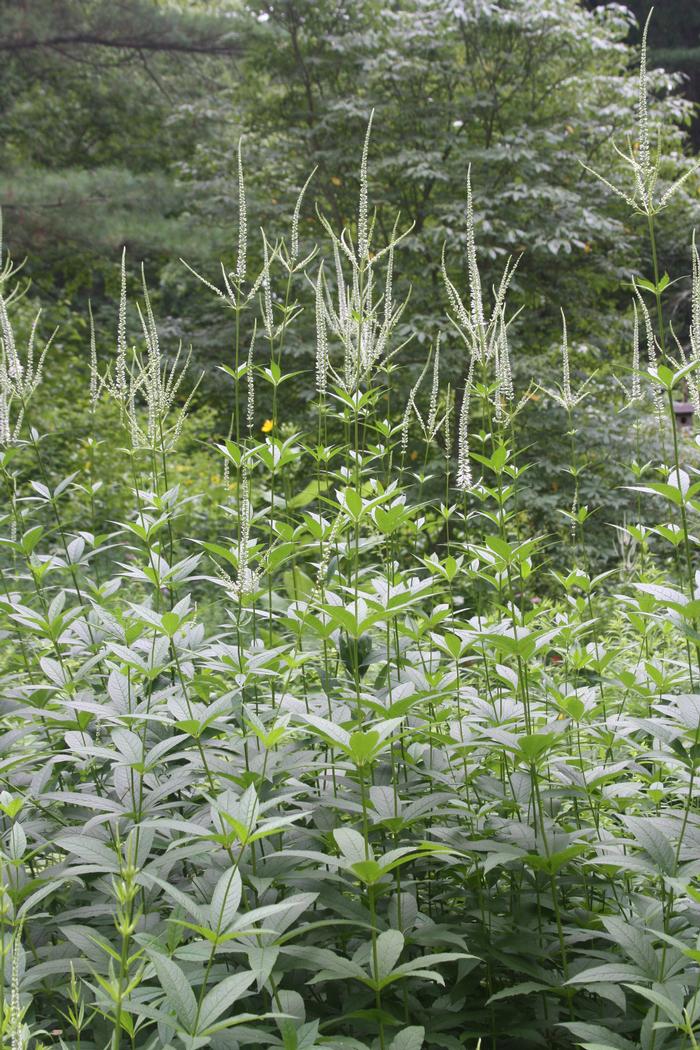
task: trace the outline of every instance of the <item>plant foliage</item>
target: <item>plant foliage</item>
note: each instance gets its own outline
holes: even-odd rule
[[[369,196],[370,127],[362,144],[357,211],[341,230],[321,211],[325,251],[304,249],[299,234],[305,187],[285,237],[271,243],[248,228],[244,149],[239,149],[239,226],[235,265],[196,275],[229,318],[233,351],[215,374],[229,396],[230,425],[198,453],[204,477],[191,491],[179,477],[178,445],[197,438],[188,418],[199,377],[156,322],[145,277],[132,315],[124,265],[113,358],[103,369],[92,330],[88,390],[90,440],[77,471],[58,476],[52,449],[71,436],[43,432],[42,384],[53,348],[40,318],[29,325],[13,262],[3,254],[0,308],[0,475],[6,492],[2,522],[0,820],[1,1035],[2,1049],[135,1050],[260,1047],[351,1050],[566,1047],[606,1050],[675,1050],[699,1045],[700,828],[696,782],[700,756],[700,598],[696,565],[700,482],[672,406],[680,392],[700,408],[700,257],[691,245],[690,327],[674,334],[665,315],[670,279],[658,271],[658,216],[679,192],[656,153],[643,53],[637,110],[638,147],[620,148],[628,182],[604,180],[648,224],[651,265],[629,288],[637,320],[615,410],[628,420],[629,458],[651,430],[659,447],[654,463],[631,462],[628,480],[638,519],[611,521],[620,556],[611,571],[594,573],[586,555],[585,445],[577,420],[596,387],[572,366],[569,325],[562,323],[560,372],[522,381],[509,296],[517,265],[512,258],[489,290],[475,228],[476,179],[468,181],[462,236],[466,273],[437,263],[449,312],[408,392],[396,381],[412,303],[397,292],[393,271],[410,235],[398,221],[385,238]],[[561,529],[533,532],[523,419],[554,404],[566,420],[568,483],[557,500]],[[285,354],[303,286],[313,291],[316,362],[303,378],[314,410],[311,428],[291,429],[284,403],[298,360]]]

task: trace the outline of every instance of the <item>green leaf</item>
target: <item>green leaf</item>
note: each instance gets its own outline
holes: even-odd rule
[[[498,536],[493,535],[486,537],[485,542],[490,549],[505,561],[509,563],[513,560],[513,551],[510,544],[505,540]]]
[[[363,513],[363,503],[362,496],[355,489],[347,488],[342,491],[342,504],[349,515],[354,521],[359,521]]]
[[[492,995],[487,1001],[487,1005],[503,999],[545,991],[551,991],[550,986],[538,982],[530,981],[516,984],[500,990]]]
[[[611,982],[616,983],[635,982],[644,976],[638,968],[621,963],[615,962],[595,966],[582,971],[569,979],[568,984],[573,985],[593,985],[598,982]]]
[[[105,871],[116,872],[119,868],[118,860],[114,851],[98,839],[84,835],[69,833],[58,835],[57,844],[68,853],[73,853],[84,863],[98,867]]]
[[[173,612],[162,613],[161,620],[164,632],[170,637],[173,637],[180,625],[181,621],[179,616]]]
[[[382,932],[377,938],[376,943],[377,968],[375,973],[374,964],[374,959],[371,960],[372,970],[374,977],[379,980],[383,979],[393,972],[395,966],[403,950],[405,941],[403,935],[397,930],[390,930]]]
[[[379,733],[373,729],[366,731],[358,731],[351,734],[349,746],[349,752],[356,765],[361,766],[370,762],[374,756],[379,740]]]
[[[153,952],[149,956],[169,1004],[175,1011],[178,1018],[188,1032],[193,1033],[197,1009],[197,1003],[189,981],[180,967],[174,960],[158,953]]]
[[[556,735],[552,733],[535,734],[524,735],[518,739],[518,748],[524,758],[525,761],[531,764],[535,764],[540,756],[550,749],[556,740]]]
[[[255,972],[246,971],[242,973],[232,975],[223,979],[207,994],[203,1002],[198,1024],[198,1032],[205,1032],[219,1019],[221,1015],[241,997],[255,981]]]
[[[372,848],[366,847],[365,840],[361,834],[352,829],[343,827],[337,829],[333,832],[333,836],[345,860],[350,864],[354,864],[359,862],[363,862],[368,859],[373,859]]]
[[[571,1032],[577,1039],[582,1041],[577,1044],[589,1050],[639,1050],[638,1044],[632,1042],[615,1032],[601,1025],[579,1022],[565,1022],[560,1025]]]
[[[636,846],[643,848],[662,874],[674,875],[676,871],[676,855],[674,847],[671,841],[661,829],[656,819],[652,817],[646,818],[641,817],[625,816],[624,821],[634,840]]]
[[[405,1028],[397,1034],[389,1045],[389,1050],[422,1050],[425,1036],[425,1029],[421,1026],[410,1026]]]
[[[233,921],[237,913],[242,893],[242,882],[238,870],[234,868],[223,874],[217,883],[212,897],[210,909],[210,925],[213,930],[224,933]]]
[[[352,864],[351,869],[358,879],[368,885],[371,885],[378,881],[386,872],[378,862],[374,860],[362,860]]]

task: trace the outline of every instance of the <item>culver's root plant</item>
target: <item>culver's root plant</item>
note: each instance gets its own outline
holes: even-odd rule
[[[88,404],[92,463],[84,473],[55,476],[51,433],[42,432],[42,368],[50,349],[39,317],[23,343],[17,321],[21,290],[7,254],[0,265],[0,475],[4,489],[2,521],[0,819],[1,1049],[138,1050],[257,1048],[363,1050],[582,1047],[592,1050],[689,1050],[700,1042],[700,828],[697,775],[700,758],[700,602],[697,536],[700,489],[691,440],[678,429],[672,403],[683,392],[697,405],[700,356],[700,257],[690,248],[690,330],[670,330],[655,219],[674,197],[654,148],[643,56],[638,110],[640,146],[623,157],[633,181],[615,190],[646,223],[651,268],[629,290],[635,332],[616,407],[630,419],[630,497],[639,514],[609,523],[619,536],[620,566],[597,574],[588,562],[580,479],[589,466],[580,431],[593,380],[581,374],[563,318],[560,379],[545,374],[519,385],[517,318],[508,301],[519,261],[510,260],[491,295],[481,279],[472,175],[466,185],[466,268],[446,244],[441,262],[447,322],[407,382],[400,376],[410,299],[396,295],[404,228],[382,241],[369,204],[370,133],[362,155],[357,219],[341,231],[322,218],[326,248],[300,246],[298,198],[288,239],[261,243],[262,270],[251,272],[243,158],[239,149],[239,237],[235,262],[200,278],[231,318],[232,357],[221,364],[230,392],[230,424],[206,446],[221,498],[199,517],[175,467],[198,379],[190,355],[163,344],[144,278],[139,297],[140,328],[133,326],[125,258],[113,356],[91,338]],[[565,412],[569,449],[560,534],[534,535],[523,500],[537,448],[522,448],[521,420],[548,407]],[[314,312],[317,335],[305,373],[289,372],[286,337],[302,309]],[[285,419],[285,387],[293,381],[310,389],[311,422]],[[666,459],[641,465],[641,443],[655,430]],[[121,520],[112,520],[104,482],[120,489]],[[120,461],[117,476],[99,477],[100,456]]]

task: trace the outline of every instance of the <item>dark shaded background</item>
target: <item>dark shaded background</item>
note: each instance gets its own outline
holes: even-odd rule
[[[700,102],[700,2],[696,0],[658,0],[654,5],[648,0],[626,0],[625,5],[632,11],[639,22],[643,25],[653,5],[654,12],[649,31],[650,63],[674,71],[680,72],[685,76],[684,93],[695,103]],[[691,128],[691,135],[695,149],[700,148],[700,120],[696,115]],[[592,9],[603,4],[588,0],[588,7]]]

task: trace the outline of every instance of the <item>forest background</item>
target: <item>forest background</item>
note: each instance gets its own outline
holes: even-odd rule
[[[339,228],[352,221],[358,193],[358,159],[371,110],[375,110],[369,184],[381,239],[388,240],[396,213],[412,228],[404,242],[396,283],[411,300],[402,320],[403,350],[397,360],[397,388],[409,392],[439,331],[444,332],[443,363],[460,378],[463,350],[446,318],[440,256],[455,276],[463,271],[465,183],[470,163],[477,202],[477,230],[488,287],[508,254],[521,258],[512,289],[514,305],[526,308],[513,324],[516,374],[542,376],[558,353],[561,304],[565,304],[577,378],[592,378],[593,392],[579,415],[588,469],[581,472],[581,501],[599,511],[587,533],[592,556],[603,563],[616,557],[614,532],[604,522],[621,518],[630,495],[621,486],[632,437],[612,372],[628,365],[631,341],[630,276],[648,268],[644,224],[630,222],[625,205],[587,172],[581,162],[612,178],[617,160],[610,143],[634,139],[637,46],[649,3],[586,5],[570,0],[299,0],[207,3],[196,0],[5,0],[0,27],[0,192],[5,244],[16,261],[23,259],[26,293],[14,320],[28,328],[40,303],[44,335],[59,325],[47,368],[42,427],[59,432],[51,450],[59,473],[82,468],[92,455],[86,409],[89,383],[66,382],[89,372],[88,304],[94,315],[100,361],[114,351],[120,258],[125,248],[130,292],[139,288],[143,267],[167,353],[192,346],[192,377],[203,375],[181,453],[180,481],[207,503],[218,500],[222,478],[204,466],[203,447],[221,440],[231,412],[232,385],[215,366],[231,357],[232,319],[181,261],[216,282],[220,261],[233,265],[238,214],[237,149],[242,140],[252,251],[262,262],[262,226],[270,242],[288,232],[298,191],[313,172],[300,217],[304,250],[323,238],[319,210]],[[664,127],[665,177],[689,167],[700,140],[693,104],[700,98],[700,9],[694,0],[660,0],[649,30],[653,117]],[[569,478],[565,413],[542,390],[530,393],[544,410],[527,414],[524,425],[539,461],[524,499],[533,530],[566,528],[556,510]],[[300,373],[287,384],[278,429],[300,424],[314,388],[307,380],[316,344],[310,310],[289,332],[286,370]],[[661,269],[675,275],[688,272],[687,237],[697,218],[699,179],[688,179],[679,206],[660,215]],[[674,324],[683,325],[690,309],[686,282],[667,293]],[[302,274],[292,290],[300,306],[313,300],[313,290]],[[254,428],[264,427],[270,411],[259,397]],[[120,516],[105,498],[105,517]],[[129,326],[138,336],[135,311]]]

